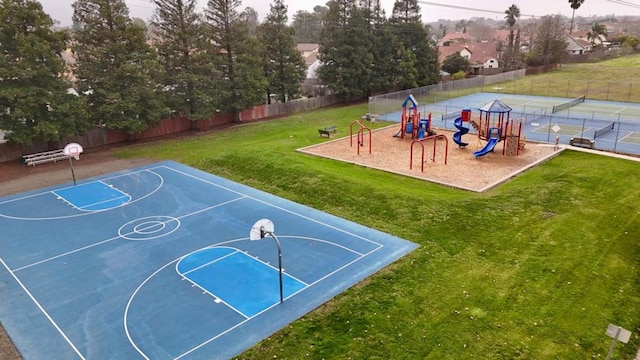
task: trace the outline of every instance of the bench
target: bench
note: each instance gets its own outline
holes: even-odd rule
[[[323,129],[318,129],[318,132],[320,136],[323,136],[330,137],[330,135],[337,132],[337,130],[336,126],[328,126]]]
[[[595,140],[589,138],[581,137],[572,137],[569,142],[570,145],[573,146],[587,147],[593,149],[595,144]]]
[[[21,160],[28,166],[34,166],[40,164],[52,162],[56,162],[60,160],[65,160],[69,158],[69,156],[64,154],[64,149],[58,149],[60,150],[55,150],[43,152],[24,155]]]

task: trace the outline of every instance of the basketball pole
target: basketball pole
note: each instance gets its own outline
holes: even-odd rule
[[[73,178],[74,186],[76,186],[76,180],[73,166],[72,159],[73,156],[69,156],[69,162],[72,175]]]
[[[279,283],[280,299],[280,303],[283,303],[283,289],[282,266],[282,255],[281,246],[279,241],[277,237],[273,232],[265,230],[263,226],[260,229],[260,234],[261,238],[263,238],[267,235],[271,236],[274,240],[276,244],[278,251],[278,256],[279,278]]]

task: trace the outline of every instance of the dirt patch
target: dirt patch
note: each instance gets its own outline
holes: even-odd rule
[[[478,158],[473,157],[473,152],[482,148],[486,142],[478,139],[476,135],[468,134],[461,139],[470,144],[464,148],[459,148],[452,140],[453,131],[435,129],[439,135],[444,135],[447,139],[428,139],[412,145],[412,139],[402,139],[393,136],[400,130],[398,124],[371,132],[371,142],[366,131],[364,141],[358,152],[358,140],[355,134],[351,139],[349,136],[298,150],[305,153],[325,157],[413,177],[453,187],[480,192],[487,190],[540,163],[558,154],[553,147],[546,144],[528,143],[518,156],[503,156],[503,144],[499,142],[493,152]],[[424,153],[424,171],[422,171],[422,157]],[[434,141],[436,142],[434,158]],[[371,143],[371,154],[368,150]],[[410,157],[413,147],[413,158]]]

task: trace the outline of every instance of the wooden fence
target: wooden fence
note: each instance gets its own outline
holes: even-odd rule
[[[54,142],[47,142],[24,145],[5,143],[0,143],[0,162],[4,162],[21,159],[23,155],[59,149],[71,142],[82,144],[84,149],[89,149],[97,147],[126,142],[145,140],[193,130],[203,130],[215,128],[232,122],[232,116],[225,114],[221,114],[208,119],[202,119],[193,122],[183,117],[172,118],[163,120],[159,124],[144,131],[134,134],[128,134],[122,131],[99,128],[92,129],[83,135]],[[281,116],[293,113],[329,106],[343,102],[342,97],[337,95],[326,96],[292,100],[288,102],[257,106],[243,111],[239,115],[240,121],[250,121]]]

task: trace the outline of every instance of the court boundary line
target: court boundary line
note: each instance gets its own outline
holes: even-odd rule
[[[84,360],[86,359],[79,350],[58,325],[49,314],[35,298],[27,288],[22,282],[7,265],[1,257],[0,262],[3,266],[23,290],[31,300],[37,307],[41,312],[49,321],[68,344],[80,358]]]
[[[304,215],[298,212],[284,208],[273,203],[250,196],[238,190],[234,190],[220,183],[214,182],[166,165],[138,170],[111,177],[104,179],[113,179],[148,172],[154,175],[160,179],[160,183],[151,191],[133,202],[124,204],[116,208],[137,202],[154,194],[164,186],[165,178],[153,170],[165,169],[227,191],[240,197],[177,217],[180,219],[197,214],[244,199],[249,199],[308,221],[350,236],[356,239],[372,244],[374,248],[367,252],[361,254],[353,249],[339,245],[345,249],[361,255],[350,261],[310,283],[307,287],[312,286],[336,274],[385,247],[385,245],[359,235],[355,234],[344,229]],[[81,357],[83,356],[75,347],[35,298],[24,285],[14,272],[20,271],[29,268],[57,259],[111,242],[122,237],[117,236],[69,251],[11,270],[1,258],[3,265],[51,322],[60,332]],[[160,268],[141,283],[127,303],[125,311],[125,332],[132,345],[145,359],[149,359],[137,346],[130,336],[126,322],[129,306],[139,289],[153,276],[177,260],[176,259]],[[243,321],[224,331],[182,354],[177,359],[184,357],[247,322]],[[48,192],[42,192],[1,202],[0,205],[19,200],[23,200],[43,195]],[[55,220],[92,214],[88,213],[61,217],[40,218],[44,220]],[[278,305],[274,304],[258,313],[251,318],[258,316]],[[36,218],[21,219],[0,214],[5,218],[21,220],[41,220]],[[306,287],[290,295],[291,297],[306,289]],[[320,212],[321,215],[333,216],[331,214]],[[226,241],[215,245],[217,246],[231,242]],[[94,212],[108,211],[114,208]],[[350,220],[342,219],[349,224]],[[247,186],[237,183],[242,187]],[[325,241],[332,244],[337,244]]]
[[[215,340],[231,331],[265,312],[278,305],[279,304],[274,304],[274,305],[266,309],[250,318],[243,321],[209,339],[184,353],[173,359],[178,360],[203,347]],[[313,282],[309,284],[307,288],[302,289],[295,293],[290,295],[291,297],[297,294],[302,291],[307,289],[337,273],[357,262],[372,254],[382,248],[382,244],[378,244],[381,246],[374,249],[360,257],[356,258]],[[231,241],[227,241],[219,244],[229,243]],[[243,239],[236,240],[232,240],[235,241],[245,240],[246,238]]]
[[[188,174],[180,170],[176,169],[163,165],[167,167],[167,169],[180,173],[184,175],[226,190],[233,192],[237,194],[246,196],[246,197],[255,201],[280,210],[302,218],[307,220],[344,233],[354,237],[359,238],[365,241],[384,247],[384,245],[374,242],[359,235],[351,233],[343,229],[338,228],[315,219],[312,219],[306,216],[296,212],[286,209],[274,204],[256,198],[240,192],[235,190],[230,189],[220,184],[216,184],[209,181],[205,179],[200,178],[194,175]],[[330,214],[320,211],[325,214],[330,215]],[[343,219],[343,221],[348,221],[350,220]],[[242,186],[247,186],[245,185],[239,184]]]

